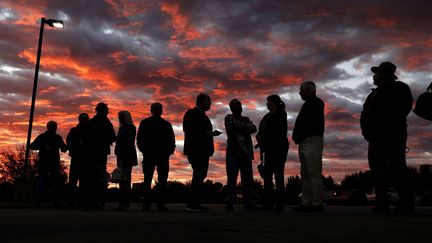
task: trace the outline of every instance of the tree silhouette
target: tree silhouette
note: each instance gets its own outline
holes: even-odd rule
[[[287,181],[285,191],[285,199],[286,203],[291,204],[298,204],[298,203],[300,200],[299,194],[300,195],[302,191],[302,184],[300,176],[296,175],[297,176],[289,176],[287,179]]]
[[[15,151],[8,149],[4,149],[0,151],[0,182],[9,182],[14,184],[21,179],[27,178],[32,179],[36,176],[37,172],[37,153],[31,152],[29,159],[29,164],[27,168],[27,174],[24,174],[25,160],[25,145],[17,145],[16,149]]]
[[[362,193],[366,193],[370,192],[373,188],[371,171],[369,170],[362,172],[364,171],[357,172],[353,174],[347,175],[344,178],[341,183],[341,187],[343,190],[352,189],[360,190]]]

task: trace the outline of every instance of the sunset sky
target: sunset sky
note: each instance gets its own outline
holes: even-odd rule
[[[150,103],[157,101],[165,106],[165,118],[174,125],[177,142],[176,154],[171,158],[171,169],[169,178],[183,181],[191,179],[191,168],[182,153],[183,147],[182,117],[186,110],[194,106],[195,98],[200,92],[206,92],[212,97],[213,105],[208,114],[215,128],[224,131],[223,118],[229,113],[228,102],[233,98],[242,99],[244,106],[244,115],[249,116],[256,125],[266,112],[265,99],[269,94],[279,94],[287,105],[289,128],[290,132],[302,103],[298,94],[299,84],[305,80],[314,80],[318,87],[318,94],[326,103],[326,125],[323,173],[341,180],[345,174],[367,169],[367,143],[363,140],[359,127],[359,115],[364,101],[373,86],[370,67],[389,60],[398,66],[397,76],[411,87],[415,99],[421,94],[432,80],[432,1],[423,0],[399,1],[335,1],[304,0],[300,1],[252,0],[149,1],[127,0],[1,0],[0,6],[0,149],[13,148],[18,144],[25,144],[40,22],[41,17],[65,20],[65,29],[45,28],[33,137],[44,131],[46,122],[53,119],[59,123],[59,134],[65,138],[70,128],[76,125],[78,113],[86,112],[93,116],[95,105],[102,100],[110,106],[109,118],[118,130],[117,111],[129,109],[137,126],[140,120],[148,116]],[[411,113],[408,120],[409,134],[407,159],[409,164],[432,163],[432,123],[421,119]],[[215,139],[217,150],[210,163],[209,179],[225,183],[225,158],[226,134]],[[292,141],[286,166],[286,175],[300,173],[296,147]],[[133,171],[134,181],[142,180],[141,166],[136,166]],[[115,165],[115,158],[110,156],[109,172]],[[63,159],[70,161],[65,153]]]

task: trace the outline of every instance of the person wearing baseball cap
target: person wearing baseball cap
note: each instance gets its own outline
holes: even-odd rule
[[[413,99],[410,89],[408,85],[398,80],[398,78],[395,74],[397,66],[390,62],[383,62],[378,66],[371,67],[373,74],[373,84],[378,87],[373,89],[366,99],[361,114],[360,121],[362,133],[365,139],[369,143],[368,152],[369,165],[374,180],[376,197],[376,204],[372,211],[378,213],[389,212],[388,187],[393,186],[398,192],[400,200],[394,210],[396,212],[414,212],[414,197],[412,184],[406,164],[407,117],[412,108]]]

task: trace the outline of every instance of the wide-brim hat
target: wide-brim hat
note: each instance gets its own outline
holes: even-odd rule
[[[393,63],[389,62],[382,62],[379,66],[375,66],[371,67],[371,71],[374,73],[376,73],[378,72],[392,78],[396,80],[398,78],[395,74],[397,67]]]

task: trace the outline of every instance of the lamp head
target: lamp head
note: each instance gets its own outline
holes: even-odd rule
[[[44,23],[45,23],[51,27],[58,28],[64,28],[64,24],[63,21],[59,20],[51,19],[44,19]]]

